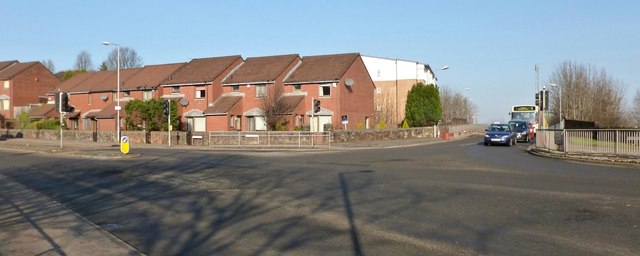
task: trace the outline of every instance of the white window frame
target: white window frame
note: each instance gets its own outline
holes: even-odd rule
[[[235,91],[233,92],[238,91],[240,90],[240,86],[238,85],[235,85],[231,86],[231,91]]]
[[[8,80],[4,80],[3,82],[3,86],[6,90],[7,89],[10,87],[10,81]]]
[[[302,85],[300,84],[294,84],[293,87],[294,90],[297,91],[301,91],[302,89]]]
[[[230,116],[229,121],[229,126],[230,128],[234,128],[235,122],[235,116]]]
[[[123,97],[131,97],[131,92],[129,91],[123,91]]]
[[[195,92],[195,99],[204,99],[206,96],[206,88],[204,87],[196,87]]]
[[[172,87],[171,93],[175,94],[180,93],[180,87],[178,86],[172,86],[171,89]]]
[[[254,86],[255,88],[256,98],[261,98],[266,97],[267,91],[267,85],[256,85]]]
[[[147,90],[143,91],[143,100],[146,101],[151,100],[153,97],[153,91],[151,90]]]
[[[10,101],[8,100],[0,100],[0,110],[9,110],[10,108]]]
[[[331,95],[331,84],[329,83],[325,84],[320,84],[319,86],[319,90],[318,95],[321,97],[330,97]],[[328,88],[328,94],[325,94],[324,92],[324,88]]]

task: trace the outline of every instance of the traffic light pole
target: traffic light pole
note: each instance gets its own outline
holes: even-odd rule
[[[167,99],[168,104],[168,112],[167,110],[168,116],[167,114],[168,122],[168,146],[171,147],[171,113],[171,104],[170,100]]]
[[[58,99],[58,107],[57,111],[59,112],[60,116],[60,128],[59,126],[60,134],[60,148],[63,148],[63,133],[62,129],[63,123],[63,118],[64,116],[62,110],[62,93],[60,92],[59,91],[57,95]]]

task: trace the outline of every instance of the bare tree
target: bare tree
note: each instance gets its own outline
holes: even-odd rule
[[[93,69],[93,63],[92,63],[90,54],[85,50],[82,50],[77,56],[76,61],[74,67],[76,70],[80,70],[89,71]]]
[[[53,61],[50,59],[46,60],[42,60],[41,62],[50,72],[55,73],[55,67]]]
[[[635,96],[633,100],[632,106],[629,117],[629,124],[632,126],[637,128],[640,127],[640,89],[637,89],[636,92]]]
[[[389,125],[393,124],[394,125],[398,125],[397,122],[394,122],[395,116],[395,101],[390,93],[384,92],[376,95],[376,105],[375,119],[378,123],[380,128],[384,128]]]
[[[288,123],[286,119],[286,111],[290,108],[284,100],[282,100],[283,93],[283,89],[281,86],[269,85],[263,85],[267,86],[265,95],[262,98],[262,102],[261,107],[264,112],[264,116],[268,131],[269,130],[278,130],[287,125]]]
[[[441,87],[441,102],[443,111],[442,118],[442,123],[451,123],[455,119],[461,120],[462,118],[468,122],[472,122],[472,118],[474,111],[475,113],[476,108],[472,101],[459,92],[455,91],[450,88],[446,87]]]
[[[142,57],[140,57],[134,49],[126,47],[120,47],[120,68],[123,69],[142,67],[143,64]],[[110,53],[107,58],[103,63],[107,70],[117,70],[117,60],[118,54],[117,49],[113,49]]]
[[[580,64],[568,61],[565,61],[557,67],[550,77],[550,82],[559,86],[548,88],[552,91],[551,100],[552,104],[551,111],[554,117],[550,122],[558,122],[560,119],[560,102],[562,102],[562,115],[564,119],[572,120],[591,121],[595,122],[599,127],[620,127],[624,125],[623,97],[624,93],[624,89],[621,82],[608,75],[604,69],[597,69],[593,66]],[[560,101],[560,90],[562,95],[562,101]]]

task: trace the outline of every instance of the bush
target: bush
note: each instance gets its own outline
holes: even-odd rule
[[[58,120],[39,120],[41,121],[37,121],[24,125],[25,130],[26,129],[30,129],[47,130],[57,130],[60,128],[60,124]]]

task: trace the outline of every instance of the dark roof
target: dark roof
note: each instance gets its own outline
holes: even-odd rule
[[[237,70],[232,73],[223,81],[223,85],[246,84],[259,83],[272,82],[293,62],[300,59],[299,54],[292,54],[288,55],[271,56],[247,58],[245,62]]]
[[[163,85],[184,84],[207,83],[212,81],[219,76],[229,67],[235,62],[243,58],[239,55],[232,56],[218,57],[194,59],[172,74],[161,83]]]
[[[280,114],[291,114],[295,109],[302,101],[304,99],[305,95],[284,95],[277,101],[282,104],[283,108]]]
[[[209,107],[205,110],[205,114],[223,114],[228,113],[231,108],[244,97],[237,94],[224,94],[220,96],[219,96],[213,104],[213,105]]]
[[[41,106],[40,107],[30,111],[29,116],[29,118],[39,118],[50,117],[54,117],[59,114],[55,111],[55,105],[53,104],[45,104]]]
[[[290,84],[293,83],[316,82],[333,81],[338,81],[345,73],[348,69],[359,56],[359,53],[349,53],[347,54],[324,55],[316,56],[306,56],[302,58],[302,63],[284,82]]]
[[[31,62],[21,63],[17,62],[12,65],[10,65],[0,71],[0,79],[10,79],[12,78],[24,70],[38,63],[39,62]]]
[[[174,64],[152,65],[146,66],[140,71],[128,79],[122,84],[121,89],[130,90],[145,88],[154,88],[159,86],[163,80],[167,79],[170,75],[183,66],[187,63],[176,63]]]

